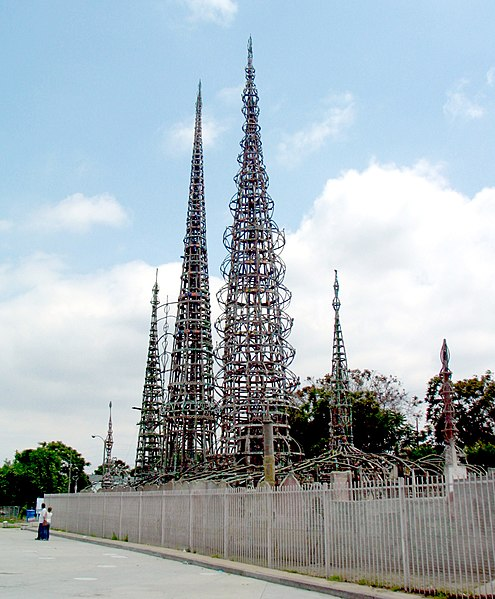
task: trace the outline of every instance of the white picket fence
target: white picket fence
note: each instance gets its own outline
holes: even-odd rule
[[[47,495],[44,501],[53,507],[53,527],[87,535],[179,549],[274,568],[330,578],[426,593],[441,592],[458,596],[495,596],[495,480],[492,476],[456,481],[450,485],[441,480],[405,483],[403,479],[388,482],[344,487],[340,484],[294,489],[257,490],[251,489],[206,489],[196,485],[180,490],[138,491]]]

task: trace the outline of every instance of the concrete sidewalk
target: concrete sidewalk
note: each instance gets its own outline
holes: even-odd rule
[[[254,588],[246,597],[252,598],[259,597],[266,599],[278,597],[278,594],[273,594],[275,588],[280,586],[283,599],[302,599],[307,596],[307,592],[311,590],[310,599],[332,596],[347,599],[412,599],[418,596],[355,584],[329,581],[324,579],[289,572],[274,570],[242,563],[164,548],[112,540],[54,531],[51,536],[55,538],[88,543],[113,550],[117,550],[149,556],[175,562],[180,562],[184,567],[191,566],[197,566],[209,570],[212,577],[214,573],[226,575],[234,575],[266,583],[273,586],[272,592],[267,593],[267,587],[260,596]],[[212,597],[235,597],[239,599],[245,595],[239,595],[238,589],[246,585],[246,581],[234,585],[237,590],[231,595],[223,595],[220,588],[216,590]],[[174,594],[169,597],[185,597],[189,599],[196,597],[203,599],[210,596],[205,594],[205,590],[203,586],[199,594]],[[294,592],[304,593],[294,595]],[[224,581],[217,579],[219,583]],[[147,597],[152,595],[142,595]]]

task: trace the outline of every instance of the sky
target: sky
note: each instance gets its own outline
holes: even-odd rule
[[[103,0],[0,0],[0,461],[44,441],[59,440],[77,449],[95,468],[101,461],[103,441],[107,428],[110,400],[113,405],[114,457],[134,464],[141,402],[151,313],[150,299],[157,267],[161,301],[176,301],[185,228],[196,94],[200,79],[202,86],[209,265],[214,319],[220,314],[214,295],[221,285],[220,265],[226,254],[221,236],[231,220],[228,204],[234,193],[242,123],[241,100],[248,39],[252,35],[264,157],[278,226],[285,231],[286,286],[293,292],[288,312],[295,322],[289,340],[297,352],[291,368],[302,381],[320,378],[331,369],[334,269],[338,269],[343,333],[350,368],[369,369],[398,378],[410,396],[424,397],[428,380],[441,370],[439,354],[444,337],[449,344],[454,381],[495,369],[495,292],[495,4],[490,0],[341,1],[331,0]]]

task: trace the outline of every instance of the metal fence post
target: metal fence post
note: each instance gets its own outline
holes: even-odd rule
[[[70,505],[70,496],[71,495],[67,494],[67,503],[66,514],[65,531],[69,531],[69,523]]]
[[[165,491],[162,490],[161,501],[161,542],[160,540],[161,546],[164,546],[165,542],[165,514],[166,498]]]
[[[118,538],[122,540],[122,525],[123,507],[124,493],[122,492],[120,493],[119,518],[119,527]]]
[[[193,551],[193,538],[192,540],[193,534],[193,492],[192,488],[189,488],[189,547],[189,551]]]
[[[102,508],[101,525],[101,534],[102,538],[105,538],[105,522],[106,502],[106,493],[103,493],[103,504]]]
[[[404,478],[400,477],[398,481],[399,483],[399,511],[400,525],[401,545],[403,568],[404,589],[408,590],[410,586],[410,572],[409,555],[408,532],[407,501],[404,486]]]
[[[272,569],[273,565],[273,533],[272,529],[273,521],[273,495],[274,491],[270,489],[265,489],[261,492],[266,494],[266,500],[265,504],[266,508],[266,524],[267,526],[266,531],[267,553],[267,567]]]
[[[141,538],[142,522],[141,523],[142,517],[142,497],[143,491],[139,491],[138,513],[138,543],[142,542],[141,541]]]
[[[223,558],[228,560],[229,548],[229,532],[228,527],[229,529],[229,498],[228,489],[229,488],[225,487],[224,492],[224,507],[223,530]]]
[[[323,524],[324,546],[324,566],[325,576],[330,576],[330,520],[329,507],[328,503],[330,498],[330,492],[327,487],[322,490],[323,510]]]

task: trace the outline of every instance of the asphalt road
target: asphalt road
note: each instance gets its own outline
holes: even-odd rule
[[[34,530],[22,530],[18,528],[0,528],[0,598],[5,599],[65,599],[81,597],[168,599],[328,599],[331,595],[324,593],[295,588],[224,572],[219,569],[210,569],[115,547],[108,547],[61,537],[53,535],[48,542],[36,541]]]

